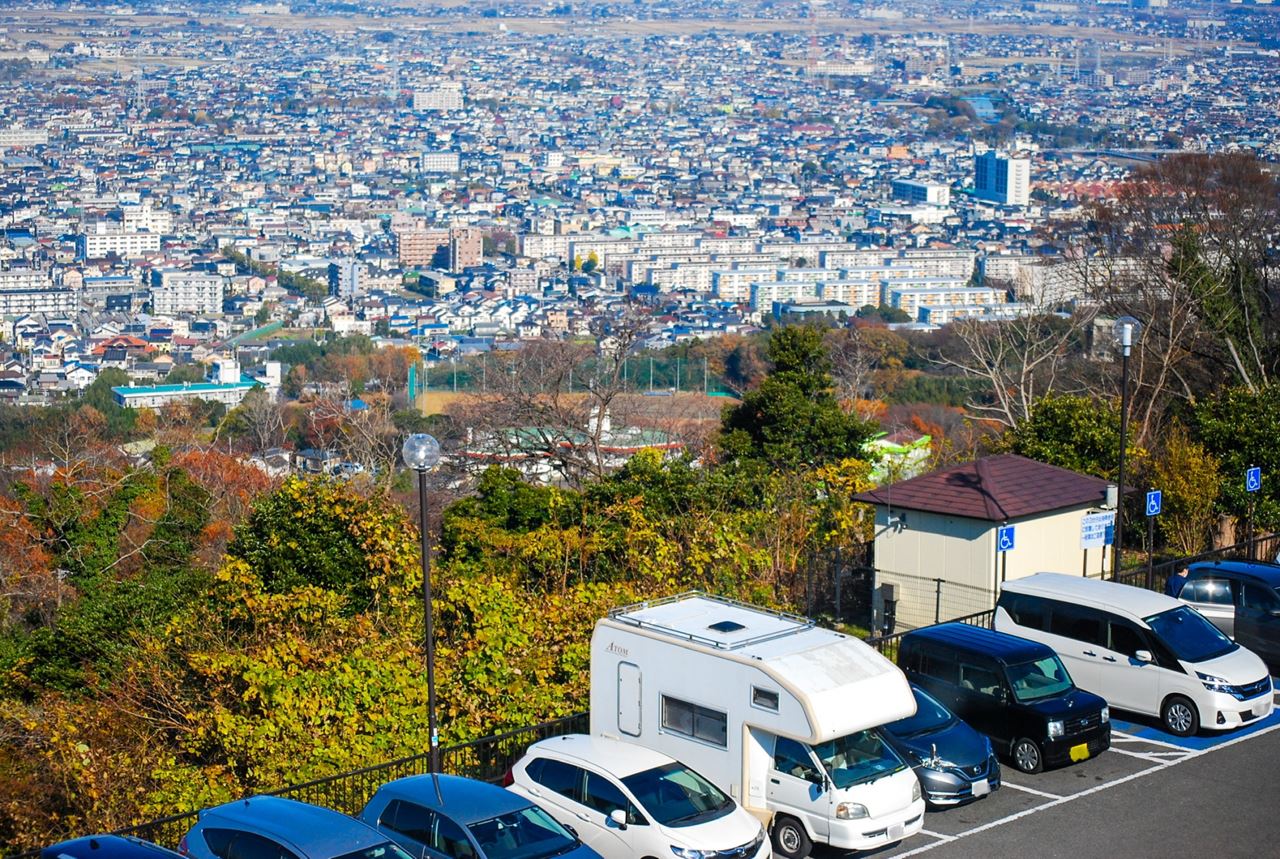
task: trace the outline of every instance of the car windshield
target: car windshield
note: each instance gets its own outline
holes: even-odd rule
[[[904,769],[906,765],[898,755],[872,730],[865,730],[816,745],[813,749],[836,788],[845,788],[853,785],[870,782]]]
[[[487,859],[542,859],[567,852],[578,845],[578,840],[540,808],[531,806],[520,810],[471,824],[467,827]]]
[[[335,859],[412,859],[408,853],[392,842],[385,842],[375,846],[362,849],[335,857]]]
[[[622,781],[648,815],[661,824],[677,827],[694,825],[729,814],[735,807],[733,800],[699,774],[676,761],[623,778]]]
[[[918,709],[914,715],[886,725],[885,730],[896,737],[910,737],[935,731],[950,725],[956,719],[945,707],[921,690],[913,687],[913,692]]]
[[[1020,702],[1027,702],[1055,696],[1070,690],[1074,685],[1064,665],[1056,655],[1050,655],[1038,660],[1011,665],[1006,668],[1006,676],[1016,700]]]
[[[1174,653],[1181,660],[1194,663],[1213,659],[1234,651],[1239,647],[1196,611],[1188,606],[1180,606],[1144,619],[1153,631]]]

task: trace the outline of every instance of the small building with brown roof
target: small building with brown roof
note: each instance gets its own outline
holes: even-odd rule
[[[1106,565],[1105,549],[1081,549],[1083,516],[1102,511],[1109,481],[1010,454],[982,458],[861,493],[854,500],[875,505],[874,561],[877,585],[895,584],[898,629],[917,627],[992,608],[1002,582],[1046,570],[1099,576]],[[1005,526],[1013,526],[1013,549],[1001,553],[997,532]]]

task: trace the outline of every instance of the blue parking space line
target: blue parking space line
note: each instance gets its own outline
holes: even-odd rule
[[[1275,709],[1269,716],[1236,729],[1212,733],[1203,731],[1199,735],[1190,737],[1178,737],[1145,723],[1127,721],[1113,718],[1112,725],[1114,731],[1120,731],[1138,738],[1151,740],[1178,746],[1191,751],[1204,751],[1231,740],[1254,733],[1272,726],[1280,725],[1280,709]]]

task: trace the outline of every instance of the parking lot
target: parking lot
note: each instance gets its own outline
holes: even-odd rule
[[[927,814],[923,832],[894,846],[868,855],[898,857],[926,854],[932,859],[1035,853],[1038,857],[1211,854],[1220,856],[1273,854],[1275,847],[1276,786],[1280,781],[1280,708],[1266,719],[1232,732],[1177,738],[1160,730],[1154,721],[1119,715],[1113,722],[1112,748],[1092,760],[1034,775],[1025,775],[1004,764],[1004,786],[994,795],[966,806]],[[832,859],[839,851],[815,850],[815,858]]]

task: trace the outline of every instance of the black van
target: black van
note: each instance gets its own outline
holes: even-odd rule
[[[920,685],[978,731],[988,735],[997,749],[1007,754],[1018,770],[1034,774],[1045,766],[1089,759],[1110,747],[1110,712],[1104,699],[1076,687],[1058,656],[1048,646],[1022,638],[966,624],[948,623],[911,631],[902,638],[897,662],[912,682]]]

